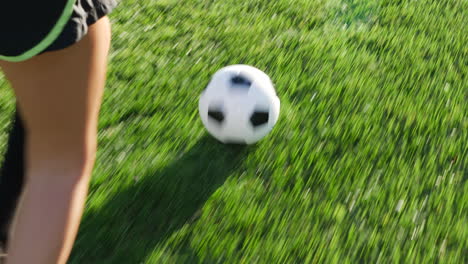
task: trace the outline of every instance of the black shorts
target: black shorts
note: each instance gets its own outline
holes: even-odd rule
[[[22,61],[45,52],[60,50],[68,47],[79,41],[87,34],[89,26],[93,24],[101,18],[109,14],[117,5],[117,0],[49,0],[45,1],[39,0],[0,0],[6,2],[0,3],[0,9],[10,10],[9,11],[0,10],[1,15],[0,18],[0,60],[15,61]]]

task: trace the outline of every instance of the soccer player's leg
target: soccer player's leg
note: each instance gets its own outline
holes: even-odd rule
[[[53,263],[66,263],[72,248],[77,232],[83,210],[96,151],[98,118],[105,81],[108,53],[110,45],[110,24],[108,18],[104,17],[90,27],[88,34],[79,42],[63,50],[45,53],[23,62],[16,63],[0,62],[0,66],[14,89],[26,130],[26,146],[25,157],[26,163],[25,184],[11,229],[8,250],[7,264],[26,263],[48,264]]]

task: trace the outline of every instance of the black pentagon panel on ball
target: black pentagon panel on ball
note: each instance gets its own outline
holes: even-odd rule
[[[217,109],[210,109],[208,112],[208,116],[219,124],[220,124],[224,121],[225,117],[223,112],[221,110]]]
[[[231,83],[233,88],[237,88],[248,89],[251,87],[252,83],[248,78],[244,76],[239,74],[240,75],[236,75],[231,78]]]
[[[257,127],[268,123],[269,121],[269,112],[267,111],[261,111],[255,110],[250,119],[250,121],[253,127]]]

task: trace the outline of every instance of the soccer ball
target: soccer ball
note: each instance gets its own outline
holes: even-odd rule
[[[199,112],[202,122],[209,133],[215,138],[225,144],[252,144],[257,142],[268,134],[273,128],[278,120],[280,108],[280,102],[272,82],[267,74],[254,67],[246,65],[233,65],[221,69],[215,73],[212,79],[206,88],[202,93],[199,100]]]

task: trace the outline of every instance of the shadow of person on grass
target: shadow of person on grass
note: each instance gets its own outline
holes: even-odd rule
[[[247,147],[227,145],[223,145],[216,142],[210,136],[205,136],[186,153],[180,158],[161,170],[145,176],[128,188],[107,200],[95,210],[91,209],[84,215],[76,243],[69,263],[142,263],[154,250],[158,245],[162,245],[168,237],[187,223],[191,223],[199,216],[201,208],[214,192],[222,185],[232,172],[242,165],[242,161],[248,151]]]

